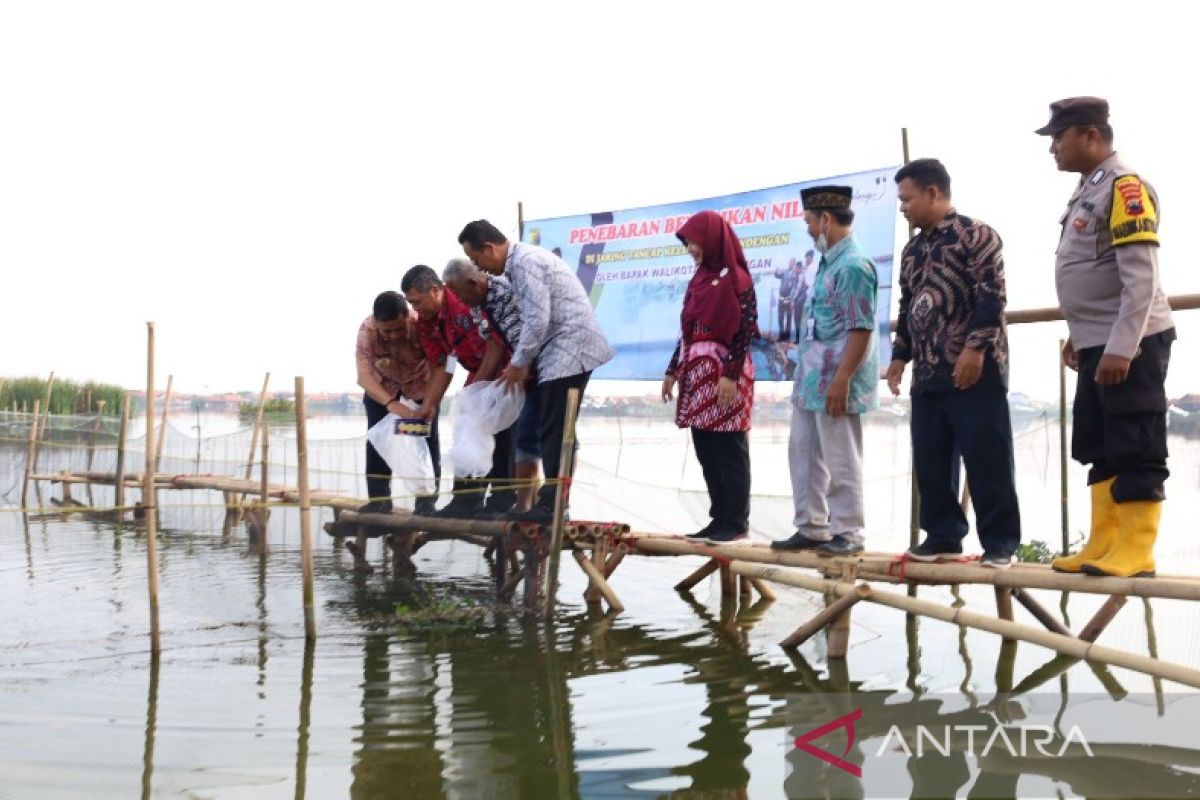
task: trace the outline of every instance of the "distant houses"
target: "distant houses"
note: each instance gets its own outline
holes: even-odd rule
[[[662,403],[661,397],[656,393],[637,396],[603,396],[595,394],[586,395],[582,404],[589,415],[616,417],[657,418],[670,419],[674,414],[674,403]],[[248,404],[256,408],[259,393],[250,391],[213,394],[172,394],[169,413],[222,413],[236,414]],[[1168,425],[1172,433],[1193,435],[1200,432],[1200,394],[1191,393],[1169,401]],[[359,413],[361,409],[361,394],[357,392],[308,393],[306,400],[309,415],[334,415]],[[1008,398],[1014,420],[1027,420],[1051,414],[1057,417],[1057,404],[1036,400],[1021,392],[1011,392]],[[791,397],[760,396],[756,402],[756,418],[764,420],[789,420],[791,411]],[[908,417],[908,397],[895,398],[883,390],[880,397],[880,409],[870,417],[879,421]],[[145,410],[144,391],[130,391],[135,413]],[[268,392],[268,400],[294,400],[291,392]],[[156,394],[156,408],[161,411],[164,392]],[[449,413],[453,398],[445,398],[443,411]],[[1071,404],[1068,398],[1067,415],[1071,415]]]
[[[256,406],[259,398],[258,392],[244,391],[231,393],[202,394],[172,393],[169,412],[173,413],[196,412],[237,414],[244,403],[248,403]],[[314,393],[305,395],[309,414],[343,414],[355,412],[361,403],[361,394],[339,393]],[[130,392],[134,414],[145,409],[145,390],[134,390]],[[294,400],[293,393],[280,391],[267,393],[267,400]],[[156,408],[161,411],[165,390],[161,390],[156,393]]]
[[[1170,405],[1190,413],[1200,412],[1200,394],[1188,394],[1178,399],[1170,401]]]

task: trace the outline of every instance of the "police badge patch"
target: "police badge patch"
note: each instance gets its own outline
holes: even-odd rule
[[[1110,221],[1110,230],[1114,246],[1136,243],[1158,244],[1157,225],[1157,211],[1152,198],[1144,185],[1136,175],[1124,175],[1114,180]]]

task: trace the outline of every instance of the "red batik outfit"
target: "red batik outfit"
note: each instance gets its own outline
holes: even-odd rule
[[[753,282],[740,243],[731,227],[718,214],[707,210],[691,217],[677,233],[682,241],[695,243],[704,250],[701,261],[686,291],[681,319],[682,336],[666,372],[677,379],[679,390],[675,424],[689,428],[710,496],[712,521],[696,535],[727,541],[744,536],[748,530],[751,480],[748,440],[754,393],[754,370],[749,349],[751,339],[757,334],[757,313]],[[737,381],[734,401],[726,406],[717,404],[717,390],[722,376]]]
[[[754,394],[754,368],[749,349],[750,341],[757,333],[757,310],[753,284],[739,241],[729,226],[716,213],[703,212],[691,218],[679,232],[680,238],[697,243],[703,250],[703,263],[698,267],[687,288],[681,318],[682,336],[666,372],[678,379],[679,396],[675,419],[677,426],[712,431],[747,431],[750,425]],[[717,406],[716,399],[718,380],[723,376],[737,380],[737,400],[729,406]]]

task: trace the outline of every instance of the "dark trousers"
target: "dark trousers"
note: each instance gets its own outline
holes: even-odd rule
[[[515,472],[515,432],[518,425],[514,425],[494,435],[494,444],[491,469],[482,481],[490,485],[490,496],[488,502],[502,511],[508,511],[515,502],[515,490],[513,484]]]
[[[392,472],[388,464],[368,440],[366,447],[366,480],[369,500],[385,500],[391,497],[391,478]],[[431,421],[431,432],[427,440],[435,476],[440,481],[441,472],[438,416],[436,412]],[[368,430],[388,415],[386,407],[364,394],[364,405],[366,409]],[[437,497],[436,491],[433,498]]]
[[[912,450],[920,503],[920,525],[934,542],[957,546],[969,531],[969,524],[959,502],[959,453],[964,464],[975,510],[979,537],[985,552],[1006,555],[1014,553],[1021,540],[1020,516],[1014,476],[1013,440],[1006,391],[1000,386],[977,386],[966,390],[930,392],[913,395],[911,405]]]
[[[525,400],[516,424],[515,443],[518,463],[536,463],[541,457],[540,430],[541,410],[539,388],[535,380],[526,387]]]
[[[779,337],[779,341],[785,341],[791,339],[791,329],[793,318],[794,307],[790,300],[780,300],[778,307],[778,314],[780,330]]]
[[[537,505],[553,508],[556,487],[555,480],[559,477],[565,416],[569,390],[575,388],[579,390],[580,402],[591,375],[591,371],[539,383],[538,396],[541,407],[539,434],[543,470],[547,481],[538,492]]]
[[[693,445],[702,470],[710,498],[710,514],[718,531],[743,532],[748,530],[749,520],[751,479],[749,449],[747,432],[715,432],[691,428]]]
[[[1091,465],[1088,477],[1089,485],[1115,477],[1111,492],[1116,502],[1162,500],[1165,496],[1163,484],[1168,475],[1165,382],[1172,343],[1176,336],[1174,328],[1141,339],[1139,354],[1132,360],[1126,381],[1112,386],[1101,386],[1095,383],[1095,372],[1105,347],[1101,346],[1078,350],[1079,364],[1073,415],[1072,456],[1082,463]]]

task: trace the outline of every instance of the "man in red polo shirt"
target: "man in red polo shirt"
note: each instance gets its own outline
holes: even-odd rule
[[[407,271],[402,280],[401,288],[407,300],[419,315],[418,331],[431,370],[422,408],[414,411],[414,416],[431,417],[439,406],[459,363],[468,371],[466,386],[478,380],[493,380],[508,364],[508,354],[497,332],[488,329],[486,338],[481,333],[469,307],[450,291],[432,268],[418,264]],[[484,478],[476,480],[455,477],[452,501],[435,515],[451,517],[471,517],[481,512],[501,514],[508,511],[515,501],[515,492],[511,487],[514,470],[513,431],[511,427],[495,436],[492,469]],[[485,504],[484,497],[490,484],[492,491]]]

